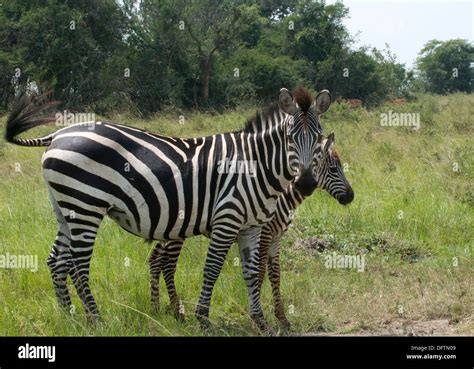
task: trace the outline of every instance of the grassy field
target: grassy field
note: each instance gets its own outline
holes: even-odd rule
[[[385,105],[374,110],[352,109],[344,105],[334,105],[322,120],[324,131],[336,133],[336,147],[347,170],[346,174],[355,191],[355,200],[346,208],[321,191],[314,194],[297,210],[294,224],[282,241],[282,292],[294,334],[474,334],[473,263],[474,223],[474,95],[457,94],[445,97],[421,96],[417,101],[401,106]],[[160,312],[152,313],[148,290],[149,283],[147,259],[152,246],[122,230],[110,220],[105,221],[98,234],[91,271],[91,287],[104,320],[96,327],[88,326],[78,297],[70,285],[76,312],[69,317],[57,307],[46,259],[57,230],[41,173],[40,159],[44,149],[13,146],[0,140],[0,255],[38,255],[38,272],[21,269],[0,269],[0,335],[166,335],[202,335],[193,311],[200,292],[207,239],[200,236],[187,240],[178,265],[177,286],[187,317],[186,324],[178,323],[168,309],[168,298],[162,281]],[[212,335],[259,335],[248,315],[246,288],[243,281],[237,247],[233,245],[214,292],[210,317],[214,324]],[[170,113],[145,121],[119,116],[111,117],[116,121],[175,136],[199,136],[236,129],[254,112],[251,108],[219,115],[196,113]],[[403,112],[419,113],[421,127],[418,131],[405,127],[382,127],[380,113]],[[365,268],[363,272],[348,268],[332,269],[325,267],[326,256],[335,252],[342,255],[365,255]],[[272,310],[269,284],[265,282],[262,300],[266,316],[272,325],[277,326]],[[325,245],[324,251],[315,247],[317,241]],[[39,133],[37,129],[25,135],[31,137]],[[55,127],[44,127],[40,131],[51,131]]]

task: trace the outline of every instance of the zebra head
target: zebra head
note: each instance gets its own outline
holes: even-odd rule
[[[324,189],[331,195],[338,200],[339,203],[343,205],[349,204],[354,198],[354,193],[344,174],[340,159],[334,147],[334,133],[331,133],[322,143],[322,159],[321,163],[317,169],[317,187]]]
[[[309,196],[317,186],[316,168],[318,167],[322,157],[321,147],[322,135],[322,130],[319,119],[320,115],[327,111],[331,103],[331,97],[328,91],[324,90],[319,93],[314,100],[306,89],[302,88],[297,88],[292,95],[287,89],[280,89],[279,103],[280,109],[287,114],[287,131],[289,166],[295,177],[295,185],[299,192],[304,196]]]

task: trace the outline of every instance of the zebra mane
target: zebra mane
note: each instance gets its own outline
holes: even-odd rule
[[[272,103],[266,107],[262,109],[257,110],[253,117],[248,119],[245,125],[242,129],[237,131],[238,132],[253,133],[257,133],[262,132],[264,128],[262,122],[273,116],[275,112],[279,112],[280,109],[277,103]]]
[[[248,119],[245,126],[240,130],[236,132],[259,133],[263,131],[262,121],[266,120],[266,118],[271,118],[275,112],[279,113],[280,109],[277,103],[272,103],[266,107],[262,109],[257,110],[256,114],[252,117]],[[293,91],[293,101],[296,103],[303,113],[307,113],[311,106],[313,101],[313,98],[310,92],[304,87],[300,86]]]
[[[300,86],[293,91],[293,98],[295,102],[299,107],[303,113],[307,113],[310,108],[313,101],[313,98],[311,94],[308,90],[301,86]]]

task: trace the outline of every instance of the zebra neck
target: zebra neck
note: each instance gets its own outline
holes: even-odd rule
[[[255,135],[256,149],[261,166],[261,170],[267,181],[273,190],[273,195],[279,195],[285,191],[289,186],[295,175],[290,166],[288,149],[287,128],[287,121],[281,117],[281,120],[273,120],[273,125],[263,132]]]
[[[298,190],[293,182],[287,189],[285,192],[287,197],[291,197],[294,203],[294,209],[298,206],[305,200],[306,196],[302,195],[300,191]]]

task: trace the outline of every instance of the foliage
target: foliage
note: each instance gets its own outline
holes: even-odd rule
[[[92,0],[84,0],[72,2],[53,0],[48,2],[42,1],[8,1],[3,3],[0,11],[1,23],[0,34],[9,36],[2,39],[3,60],[19,69],[20,79],[14,78],[14,85],[24,82],[47,84],[54,92],[54,98],[64,101],[73,109],[85,106],[103,97],[114,88],[114,72],[113,61],[122,44],[122,15],[115,2],[109,0],[97,2]],[[12,88],[2,86],[2,90],[7,89],[11,97]]]
[[[412,72],[399,63],[390,49],[380,50],[363,47],[354,50],[351,37],[343,23],[349,12],[342,2],[327,4],[323,1],[303,0],[205,0],[201,1],[171,0],[74,1],[54,0],[44,1],[6,0],[0,8],[0,109],[6,110],[19,86],[29,84],[31,88],[52,88],[54,97],[64,102],[65,109],[91,109],[98,113],[127,111],[142,116],[169,109],[196,108],[215,110],[274,99],[281,87],[293,88],[301,83],[312,90],[329,89],[334,97],[362,100],[365,105],[377,105],[388,99],[410,96],[412,90],[425,88],[433,92],[470,91],[472,74],[469,62],[472,58],[472,45],[462,40],[454,40],[444,43],[433,41],[422,50],[418,64],[421,81],[415,80]],[[459,78],[448,77],[455,65],[459,70]]]
[[[473,79],[474,77],[474,69],[473,65],[474,55],[474,45],[470,41],[459,39],[444,41],[432,40],[427,42],[421,51],[417,60],[417,68],[426,91],[434,93],[442,94],[459,91],[468,93],[474,91]]]

